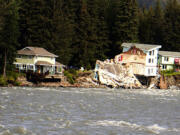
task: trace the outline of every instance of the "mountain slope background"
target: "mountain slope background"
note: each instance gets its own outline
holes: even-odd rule
[[[154,6],[157,0],[137,0],[138,3],[140,7],[147,7]],[[161,3],[164,7],[165,4],[168,0],[160,0]],[[180,0],[176,0],[179,1],[180,3]]]

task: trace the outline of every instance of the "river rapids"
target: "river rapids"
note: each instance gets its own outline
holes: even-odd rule
[[[180,90],[153,90],[141,89],[137,90],[113,89],[95,89],[73,88],[48,88],[15,87],[11,88],[0,88],[0,135],[180,135]]]

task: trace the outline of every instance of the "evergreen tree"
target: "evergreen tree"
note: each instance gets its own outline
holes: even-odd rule
[[[74,30],[73,19],[71,15],[72,15],[70,9],[71,4],[70,1],[64,0],[53,0],[52,3],[53,1],[52,14],[53,12],[52,20],[53,24],[52,35],[52,43],[55,49],[54,48],[53,52],[60,57],[56,59],[64,64],[68,65],[70,61],[72,53],[71,47],[73,39],[74,34]]]
[[[141,43],[153,44],[155,42],[154,39],[154,34],[155,36],[153,28],[154,24],[153,26],[154,21],[153,23],[154,19],[154,11],[152,7],[151,6],[149,10],[146,10],[146,9],[140,13],[139,18],[140,22],[139,20],[139,39]]]
[[[163,40],[165,32],[164,31],[164,18],[163,11],[160,4],[160,1],[158,0],[154,8],[150,7],[148,10],[144,9],[144,10],[140,12],[139,17],[139,39],[141,43],[154,44],[159,44],[163,45]]]
[[[165,8],[165,19],[166,25],[165,30],[166,28],[166,34],[164,38],[164,42],[165,46],[164,49],[174,51],[180,51],[180,4],[176,1],[178,0],[169,0],[167,3],[167,4]]]
[[[122,43],[123,42],[136,42],[138,39],[137,35],[138,33],[138,9],[137,5],[136,0],[116,0],[116,8],[115,6],[116,11],[116,15],[115,22],[113,30],[114,44],[116,46],[112,47],[114,48],[113,52],[114,54],[118,54],[120,51],[120,46]]]
[[[52,21],[51,19],[52,15],[51,8],[49,8],[49,1],[47,0],[31,0],[25,1],[27,0],[22,0],[21,8],[20,12],[21,22],[20,20],[21,38],[21,43],[22,47],[27,46],[36,46],[43,47],[47,49],[52,50],[54,49],[53,45],[51,41],[52,33],[51,34],[52,26]]]
[[[96,47],[96,59],[98,59],[102,60],[106,59],[109,52],[109,46],[110,44],[108,27],[107,18],[107,4],[109,3],[104,0],[98,0],[97,7],[98,7],[97,12],[98,21],[97,24],[96,28],[97,30],[98,43]]]
[[[154,10],[153,26],[153,30],[154,36],[153,34],[154,44],[158,44],[163,45],[163,43],[165,32],[164,26],[165,24],[163,10],[162,11],[160,0],[157,0]]]
[[[77,15],[77,19],[75,20],[76,26],[74,27],[76,27],[75,31],[77,36],[76,37],[75,42],[74,40],[73,47],[75,52],[73,58],[73,64],[78,67],[84,66],[87,70],[88,69],[92,68],[92,65],[94,65],[95,61],[96,60],[94,56],[96,47],[96,38],[97,38],[94,32],[94,26],[95,25],[91,24],[91,20],[90,15],[87,8],[87,2],[84,0],[79,0],[78,3],[79,3],[79,7],[78,7],[76,15]]]
[[[18,44],[19,30],[19,23],[18,25],[19,17],[18,11],[19,9],[19,1],[15,0],[13,0],[8,2],[4,0],[5,1],[0,1],[2,2],[1,9],[5,10],[3,15],[4,21],[0,31],[0,49],[3,60],[3,76],[6,77],[6,70],[7,64],[10,65],[11,65],[13,61],[15,56],[16,48],[18,47],[19,43]]]

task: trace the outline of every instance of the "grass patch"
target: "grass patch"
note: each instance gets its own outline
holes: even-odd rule
[[[169,76],[180,75],[180,72],[174,72],[174,70],[164,70],[166,71],[161,71],[161,75],[162,74],[165,76]]]

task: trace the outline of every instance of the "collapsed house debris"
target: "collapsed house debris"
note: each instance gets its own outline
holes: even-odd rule
[[[95,80],[101,84],[102,84],[113,87],[117,87],[134,88],[141,88],[142,86],[138,79],[137,79],[133,73],[132,69],[129,65],[117,64],[116,65],[113,61],[107,62],[109,61],[104,61],[104,62],[97,60],[96,64],[95,73]]]
[[[159,45],[149,45],[141,44],[127,43],[123,43],[122,45],[123,49],[123,53],[120,54],[115,56],[115,58],[111,60],[99,61],[96,62],[95,74],[95,78],[100,84],[104,84],[109,86],[116,87],[142,88],[144,84],[143,85],[140,83],[144,81],[138,79],[137,77],[139,76],[143,76],[147,78],[149,81],[148,77],[149,78],[155,77],[159,75],[158,72],[157,59],[158,51],[161,46]],[[156,86],[152,84],[150,84],[152,85],[148,88],[152,88]]]

